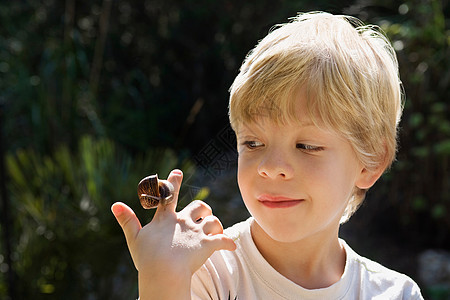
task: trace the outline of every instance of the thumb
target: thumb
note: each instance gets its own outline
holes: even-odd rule
[[[129,247],[136,237],[138,233],[142,227],[138,219],[132,209],[125,204],[120,202],[117,202],[112,205],[111,209],[116,219],[121,227],[123,231]]]

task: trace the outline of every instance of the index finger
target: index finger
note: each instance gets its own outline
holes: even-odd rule
[[[158,214],[162,212],[175,212],[177,206],[180,188],[183,177],[183,173],[180,169],[175,169],[170,172],[170,173],[167,179],[173,186],[174,188],[173,196],[173,200],[169,203],[165,205],[160,202],[155,213]]]

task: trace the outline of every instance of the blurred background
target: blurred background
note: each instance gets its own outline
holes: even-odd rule
[[[301,11],[319,10],[356,16],[365,22],[379,25],[388,35],[397,52],[406,95],[404,115],[401,125],[398,159],[392,168],[369,192],[365,203],[353,218],[342,227],[341,235],[360,254],[410,276],[418,282],[427,299],[450,299],[450,174],[449,165],[450,143],[449,92],[450,70],[449,4],[447,0],[347,0],[337,1],[315,0],[265,0],[251,1],[229,0],[89,0],[24,0],[0,2],[0,234],[0,299],[135,299],[137,295],[137,274],[127,250],[124,237],[109,208],[114,201],[124,201],[135,210],[143,223],[151,220],[152,212],[141,209],[136,193],[137,182],[144,176],[157,172],[164,179],[172,168],[182,168],[185,173],[180,209],[194,198],[207,200],[226,227],[247,217],[236,183],[236,157],[234,135],[229,126],[227,114],[228,90],[246,53],[276,24],[283,23]]]

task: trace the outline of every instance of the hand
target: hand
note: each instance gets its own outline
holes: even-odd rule
[[[124,232],[129,250],[136,268],[139,272],[139,286],[141,299],[143,299],[142,289],[149,291],[148,295],[155,296],[156,290],[163,291],[166,285],[169,289],[164,296],[168,296],[169,290],[173,291],[175,282],[182,284],[181,290],[187,289],[190,294],[190,281],[193,273],[217,250],[235,250],[236,246],[232,240],[223,234],[223,228],[219,220],[213,215],[210,207],[205,203],[198,200],[191,203],[178,213],[175,211],[183,175],[180,170],[173,170],[167,179],[173,184],[175,191],[173,201],[165,206],[161,204],[158,206],[152,221],[147,226],[142,227],[134,212],[128,206],[119,202],[113,204],[112,211]]]

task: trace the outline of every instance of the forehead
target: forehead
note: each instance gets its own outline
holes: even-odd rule
[[[266,122],[272,122],[277,125],[281,125],[291,123],[296,123],[297,125],[304,126],[312,124],[317,125],[309,109],[306,94],[302,89],[297,89],[296,91],[289,94],[280,95],[274,98],[262,97],[254,99],[243,99],[234,115],[235,117],[233,127],[238,128],[243,125],[248,124],[252,124]]]
[[[259,118],[258,120],[247,122],[242,122],[236,131],[237,138],[255,134],[257,135],[264,134],[275,133],[278,135],[284,135],[288,133],[296,133],[308,131],[309,133],[312,129],[315,132],[323,131],[319,127],[315,126],[313,122],[296,122],[276,123],[272,120],[268,118]]]

